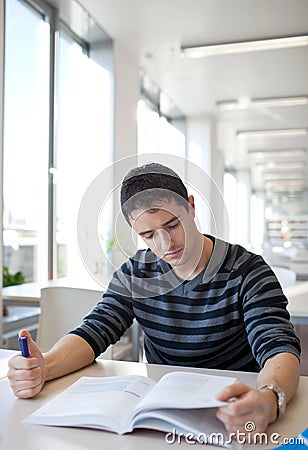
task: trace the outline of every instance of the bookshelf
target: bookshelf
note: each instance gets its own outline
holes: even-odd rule
[[[277,246],[283,246],[284,243],[288,241],[291,242],[292,246],[300,248],[308,247],[308,216],[298,216],[296,217],[288,218],[286,217],[274,219],[268,219],[266,222],[266,240],[272,247]]]

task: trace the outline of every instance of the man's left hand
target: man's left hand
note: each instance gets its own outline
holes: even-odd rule
[[[229,402],[229,404],[218,408],[217,414],[217,418],[223,422],[226,428],[229,433],[236,432],[245,432],[249,431],[256,432],[263,432],[267,429],[268,424],[276,420],[277,414],[277,398],[275,393],[268,390],[260,392],[248,386],[241,382],[237,382],[232,385],[226,387],[215,397],[219,400]],[[244,425],[248,423],[254,423],[254,430],[248,430]]]

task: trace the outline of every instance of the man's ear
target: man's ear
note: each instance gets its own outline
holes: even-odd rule
[[[194,210],[195,208],[194,197],[195,196],[191,195],[188,197],[188,201],[190,205]]]
[[[188,201],[190,206],[193,210],[195,213],[195,208],[194,197],[195,196],[191,195],[188,197]]]

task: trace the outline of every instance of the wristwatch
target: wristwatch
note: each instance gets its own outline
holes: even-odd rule
[[[286,408],[286,396],[284,391],[279,387],[275,385],[269,384],[259,387],[258,391],[269,390],[273,391],[276,395],[277,399],[277,415],[276,419],[285,412]]]

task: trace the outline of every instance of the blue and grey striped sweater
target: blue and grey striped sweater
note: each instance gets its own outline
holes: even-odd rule
[[[300,357],[300,343],[289,320],[289,314],[286,308],[287,300],[274,274],[262,257],[249,252],[240,246],[231,244],[207,235],[214,243],[213,253],[207,267],[193,279],[184,281],[177,278],[167,263],[157,259],[150,250],[140,250],[115,272],[107,290],[98,304],[78,328],[70,332],[84,338],[94,350],[96,357],[110,345],[117,341],[136,318],[144,333],[144,346],[146,358],[149,363],[247,371],[258,371],[269,357],[282,352],[288,352]]]

